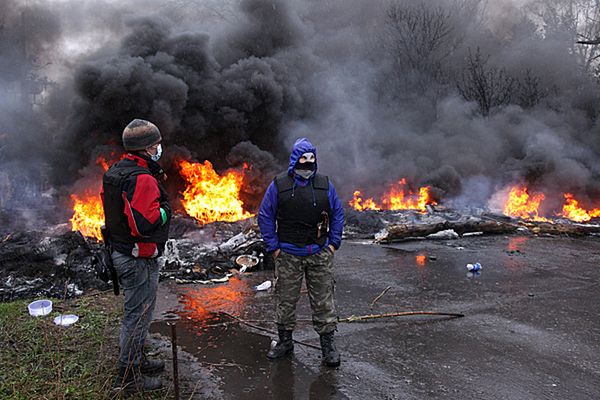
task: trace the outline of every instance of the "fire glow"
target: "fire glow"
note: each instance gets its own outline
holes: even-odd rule
[[[183,193],[182,204],[187,214],[203,223],[222,221],[232,222],[252,217],[253,215],[243,209],[243,203],[239,196],[244,178],[243,171],[230,170],[221,176],[216,173],[209,161],[202,163],[194,163],[183,160],[179,163],[179,170],[181,175],[187,183],[187,187]]]
[[[375,202],[373,198],[363,199],[360,191],[354,191],[353,198],[349,203],[350,206],[359,211],[368,210],[417,210],[422,212],[426,212],[426,206],[438,204],[432,198],[430,192],[430,187],[420,187],[417,194],[408,189],[406,179],[403,178],[396,184],[391,185],[388,191],[382,197],[380,203]]]
[[[569,193],[564,194],[565,199],[565,203],[563,206],[562,211],[559,215],[574,221],[577,222],[587,222],[593,218],[600,217],[600,208],[596,208],[588,211],[581,207],[579,201],[574,198],[573,194]]]
[[[548,219],[540,216],[540,206],[546,197],[544,193],[530,193],[527,187],[518,185],[511,188],[506,201],[504,205],[503,212],[506,216],[517,217],[526,220],[545,222],[552,222]],[[565,218],[575,222],[586,222],[594,218],[600,217],[600,208],[596,208],[588,210],[582,207],[580,202],[570,193],[564,193],[564,203],[560,212],[553,213],[555,216]]]
[[[96,238],[97,240],[102,241],[100,229],[104,222],[104,215],[102,203],[99,196],[88,193],[81,198],[75,194],[70,195],[73,202],[73,216],[70,220],[73,231],[79,231],[83,236]]]
[[[530,220],[543,222],[548,220],[539,216],[539,209],[540,205],[545,198],[544,193],[536,193],[530,194],[527,187],[521,186],[513,186],[510,191],[506,202],[504,206],[503,213],[508,216],[521,218],[526,220]]]
[[[104,222],[104,212],[102,202],[99,193],[100,189],[96,192],[87,189],[82,195],[74,194],[70,196],[73,203],[73,215],[70,220],[73,231],[79,231],[83,236],[97,239],[98,241],[102,241],[100,229]],[[102,173],[109,169],[109,162],[104,157],[100,156],[95,161],[96,165],[100,166]],[[99,183],[102,178],[98,178]]]

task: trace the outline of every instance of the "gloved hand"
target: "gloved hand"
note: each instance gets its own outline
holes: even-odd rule
[[[170,206],[168,202],[163,202],[160,207],[160,211],[162,223],[162,225],[166,224],[168,222],[172,215],[172,211]]]

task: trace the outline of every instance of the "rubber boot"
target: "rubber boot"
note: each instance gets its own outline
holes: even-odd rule
[[[155,360],[149,359],[143,354],[142,361],[140,368],[140,372],[143,374],[157,374],[163,372],[165,369],[165,362],[162,360]]]
[[[142,375],[138,367],[133,367],[120,367],[117,376],[113,385],[113,393],[116,394],[127,394],[126,395],[138,392],[151,391],[162,388],[162,383],[158,378],[150,377]]]
[[[335,345],[334,340],[334,332],[329,332],[331,333],[324,334],[320,336],[320,340],[324,364],[330,367],[336,367],[340,365],[340,355]]]
[[[292,330],[284,330],[286,329],[278,329],[279,340],[275,346],[274,346],[268,351],[267,356],[270,359],[276,359],[281,358],[293,352],[293,347]]]

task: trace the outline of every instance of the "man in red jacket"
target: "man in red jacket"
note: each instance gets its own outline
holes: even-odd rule
[[[117,391],[132,392],[157,389],[162,386],[159,378],[148,376],[164,370],[164,361],[147,359],[142,351],[155,306],[159,274],[157,259],[163,252],[168,236],[171,213],[167,195],[161,183],[165,174],[157,162],[162,152],[161,142],[162,138],[159,129],[149,121],[135,119],[124,129],[122,137],[124,147],[127,152],[123,159],[115,164],[104,174],[102,194],[105,216],[105,224],[113,251],[112,258],[124,295],[124,313],[120,335],[120,350],[118,372],[113,388]]]

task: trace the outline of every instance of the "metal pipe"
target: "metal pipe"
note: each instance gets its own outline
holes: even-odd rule
[[[166,324],[169,325],[171,329],[172,358],[173,362],[173,374],[174,396],[174,400],[179,400],[179,390],[178,367],[177,342],[176,322],[170,322]]]

